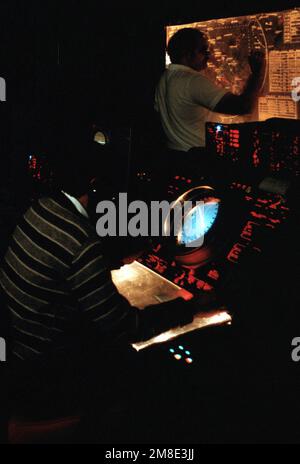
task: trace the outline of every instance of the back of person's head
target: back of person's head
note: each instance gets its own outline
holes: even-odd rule
[[[95,142],[93,128],[92,124],[81,120],[71,122],[66,121],[64,125],[60,125],[56,129],[53,140],[51,144],[51,156],[54,174],[56,188],[64,191],[69,194],[78,198],[88,192],[91,187],[91,181],[95,178],[102,177],[105,171],[109,177],[108,166],[109,158],[104,147]]]
[[[205,40],[205,36],[199,29],[195,28],[183,28],[176,32],[170,39],[167,46],[167,52],[169,56],[172,63],[180,63],[183,57],[193,54],[198,47],[201,42]]]

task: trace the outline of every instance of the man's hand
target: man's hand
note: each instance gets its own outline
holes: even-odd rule
[[[248,61],[252,74],[256,75],[260,75],[264,73],[266,63],[265,56],[264,52],[258,51],[254,51],[248,56]]]
[[[212,291],[204,291],[190,300],[188,302],[189,308],[192,312],[194,315],[203,312],[207,312],[217,308],[219,304],[219,302],[215,290],[210,290]]]
[[[264,54],[260,51],[253,51],[248,58],[249,65],[252,73],[250,75],[248,79],[243,92],[239,95],[235,95],[229,92],[225,94],[213,110],[218,113],[237,115],[242,115],[249,114],[252,112],[256,100],[260,91],[263,79],[266,63]]]

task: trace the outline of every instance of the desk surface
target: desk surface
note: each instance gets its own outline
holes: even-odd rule
[[[134,262],[119,269],[112,271],[112,279],[118,290],[132,305],[142,310],[149,305],[157,304],[175,299],[181,297],[186,300],[190,299],[192,295],[184,289],[171,282],[139,263],[135,261]],[[222,307],[208,313],[200,312],[195,315],[193,322],[185,326],[172,329],[148,340],[134,344],[133,346],[137,351],[157,343],[165,342],[185,333],[208,326],[232,323],[226,308]]]

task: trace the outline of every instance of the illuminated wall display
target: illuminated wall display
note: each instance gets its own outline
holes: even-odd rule
[[[296,99],[292,98],[293,80],[300,76],[300,7],[288,11],[252,15],[170,26],[167,27],[167,42],[174,33],[184,27],[197,27],[207,35],[211,53],[211,57],[209,61],[207,70],[203,71],[207,76],[217,84],[235,93],[241,92],[248,77],[249,71],[247,58],[251,50],[261,50],[266,54],[267,65],[260,97],[257,106],[251,115],[243,116],[234,116],[212,115],[211,120],[223,123],[232,123],[265,120],[272,117],[299,119],[299,109]],[[165,62],[169,63],[168,55]]]

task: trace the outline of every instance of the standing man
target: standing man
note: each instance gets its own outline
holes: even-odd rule
[[[209,119],[210,111],[233,115],[243,115],[251,112],[260,88],[264,72],[264,59],[260,52],[256,52],[249,57],[249,62],[251,73],[243,91],[240,95],[235,95],[222,88],[218,87],[200,72],[206,69],[209,58],[209,51],[208,40],[202,32],[195,28],[185,28],[180,30],[172,36],[168,43],[167,50],[171,60],[171,64],[164,72],[156,89],[155,102],[155,108],[159,113],[162,125],[166,136],[168,149],[172,150],[172,160],[176,161],[176,156],[182,158],[182,152],[186,152],[195,147],[200,148],[199,153],[205,157],[205,124]]]

